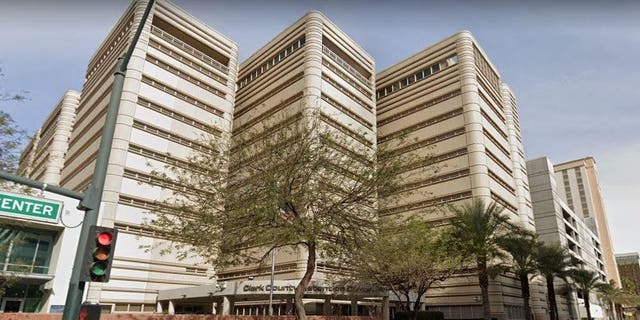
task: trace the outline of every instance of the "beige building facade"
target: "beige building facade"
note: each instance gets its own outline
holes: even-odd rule
[[[155,2],[147,22],[140,21],[146,6],[147,1],[134,1],[108,35],[89,62],[67,154],[59,183],[64,187],[79,191],[85,189],[91,181],[113,80],[113,73],[117,58],[125,53],[139,24],[144,23],[144,29],[128,64],[100,212],[99,225],[118,228],[119,236],[110,281],[106,283],[89,283],[86,300],[102,304],[105,311],[120,312],[154,312],[163,307],[155,303],[158,290],[212,283],[213,269],[198,259],[179,260],[175,255],[161,255],[159,250],[167,242],[142,224],[155,207],[154,202],[171,197],[171,190],[183,187],[160,180],[151,174],[152,169],[161,170],[167,165],[184,165],[186,157],[195,151],[205,151],[207,147],[200,141],[203,136],[227,134],[231,131],[237,69],[237,46],[231,40],[202,23],[186,12],[169,2],[160,0]]]
[[[65,92],[63,96],[46,119],[41,127],[27,145],[21,155],[18,172],[22,175],[52,185],[59,185],[62,170],[66,156],[80,98],[80,92],[70,90]]]
[[[585,158],[561,163],[554,166],[558,188],[561,190],[560,195],[563,199],[575,213],[584,218],[587,223],[593,232],[598,235],[602,243],[603,258],[607,275],[607,280],[613,280],[618,286],[622,285],[616,262],[613,245],[610,233],[606,211],[604,205],[604,200],[599,182],[595,158],[591,157]]]
[[[551,162],[545,156],[527,161],[527,165],[536,226],[536,232],[540,240],[549,244],[557,243],[568,249],[568,251],[576,260],[581,262],[583,267],[598,274],[604,283],[607,279],[605,269],[602,243],[597,234],[593,232],[583,217],[575,213],[561,197],[564,190],[557,181],[557,175]],[[560,319],[581,319],[586,316],[586,311],[582,302],[585,297],[579,296],[574,292],[563,294],[557,293],[556,300],[558,304],[558,312]],[[604,312],[609,312],[613,315],[612,310],[603,310],[601,303],[596,295],[592,294],[590,298],[593,318],[601,318]],[[546,293],[538,298],[541,307],[546,307],[547,302]],[[562,279],[555,279],[555,288],[561,288],[566,284]]]
[[[374,59],[361,48],[325,16],[319,12],[312,11],[305,15],[240,64],[233,125],[233,139],[232,156],[237,153],[237,142],[263,135],[271,135],[301,123],[315,123],[354,143],[354,150],[373,150],[376,144],[375,139]],[[295,253],[280,250],[276,260],[276,280],[300,279],[304,273],[306,266],[306,255],[301,252]],[[218,274],[218,281],[231,281],[244,280],[248,277],[259,279],[269,277],[269,270],[255,266],[242,266],[225,270]],[[320,261],[318,265],[318,278],[329,267]],[[243,169],[232,167],[231,171]]]
[[[243,62],[239,70],[232,136],[232,176],[242,175],[242,159],[253,156],[242,153],[240,149],[246,147],[246,141],[260,141],[266,137],[289,141],[289,135],[297,133],[296,126],[311,127],[324,132],[329,131],[343,143],[347,153],[372,152],[376,146],[375,135],[375,100],[374,73],[375,67],[373,58],[360,47],[325,16],[321,12],[311,11],[303,16]],[[283,248],[277,250],[274,269],[276,282],[301,279],[306,269],[307,260],[306,251]],[[259,282],[270,279],[270,269],[263,266],[249,265],[229,268],[217,273],[218,283],[239,284],[248,279]],[[265,307],[264,302],[255,301],[251,302],[236,301],[229,312],[233,314],[254,314]],[[326,274],[334,271],[332,266],[320,258],[313,281],[324,279]],[[275,314],[281,314],[291,309],[291,294],[287,298],[280,296],[275,302]],[[308,300],[305,305],[309,314],[317,314],[328,307],[324,304]]]
[[[435,223],[446,224],[452,213],[428,211],[436,204],[458,204],[477,198],[500,203],[513,223],[534,231],[534,224],[515,98],[508,86],[501,81],[498,72],[469,32],[463,30],[377,74],[376,79],[377,103],[377,145],[397,148],[397,153],[416,152],[432,155],[439,169],[435,174],[417,174],[420,168],[409,168],[403,175],[406,190],[418,191],[405,197],[398,203],[388,204],[381,200],[381,214],[386,216],[399,215],[421,215]],[[452,278],[427,294],[426,303],[430,309],[444,311],[446,318],[474,318],[483,317],[477,278],[472,273]],[[519,283],[513,275],[501,275],[490,283],[491,309],[494,317],[501,319],[524,319]],[[401,139],[411,142],[407,145],[396,147]]]

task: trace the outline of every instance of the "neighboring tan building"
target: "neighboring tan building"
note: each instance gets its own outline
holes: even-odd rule
[[[21,155],[19,166],[19,173],[26,177],[52,185],[59,185],[61,173],[63,168],[71,134],[74,124],[76,113],[80,98],[80,93],[73,90],[65,91],[65,93],[56,106],[46,119],[41,127],[27,145]]]
[[[540,240],[548,244],[558,243],[567,249],[573,257],[582,263],[583,267],[599,274],[602,281],[606,282],[605,266],[603,260],[603,251],[599,237],[589,227],[582,217],[574,212],[561,198],[561,190],[556,180],[557,175],[554,171],[554,167],[546,156],[527,161],[527,170],[530,184],[536,228],[536,232]],[[581,319],[587,316],[583,304],[579,304],[579,300],[585,298],[572,293],[563,296],[558,289],[557,294],[558,313],[560,319]],[[603,310],[596,295],[592,293],[591,300],[592,315],[596,318],[602,318]],[[556,288],[562,288],[566,283],[558,277],[555,281]],[[540,296],[540,305],[545,306],[547,302],[546,293]]]
[[[128,65],[103,195],[98,225],[118,228],[119,235],[110,281],[106,283],[89,283],[86,291],[88,301],[101,303],[107,312],[153,312],[164,307],[155,303],[158,290],[214,283],[212,268],[197,259],[181,260],[172,255],[161,255],[158,248],[167,242],[142,224],[148,212],[157,206],[153,202],[170,197],[172,188],[181,187],[153,177],[150,171],[170,165],[180,165],[192,152],[205,150],[201,136],[228,134],[231,130],[237,68],[237,45],[168,1],[159,0],[155,3]],[[141,0],[132,3],[100,46],[89,62],[76,119],[62,173],[61,186],[78,191],[85,189],[91,181],[112,86],[116,60],[126,52],[148,2]]]
[[[608,280],[613,280],[617,285],[621,284],[620,278],[614,255],[614,250],[610,232],[603,198],[597,172],[595,159],[592,157],[585,158],[561,163],[554,166],[559,189],[564,191],[559,193],[562,198],[576,214],[583,217],[591,228],[601,239],[605,266]]]
[[[375,68],[373,58],[361,48],[325,16],[321,12],[312,11],[305,15],[252,55],[240,65],[233,124],[233,136],[232,159],[240,157],[236,143],[244,139],[261,139],[260,135],[271,135],[300,124],[316,123],[319,130],[328,129],[353,143],[353,150],[373,150],[375,146],[375,90],[373,77]],[[306,255],[304,251],[278,250],[275,267],[277,281],[300,279],[306,270]],[[219,282],[253,279],[257,281],[269,279],[270,269],[256,266],[239,266],[220,271],[217,276]],[[331,267],[321,260],[317,264],[317,271],[313,279],[323,279],[325,272],[331,272]],[[250,310],[258,307],[237,302],[232,313],[237,314],[249,314]],[[232,172],[241,172],[242,168],[232,164]],[[312,302],[308,312],[315,314],[316,306]],[[284,301],[277,301],[278,306]]]
[[[73,228],[81,222],[84,212],[77,210],[78,200],[65,197],[47,192],[19,187],[3,190],[0,185],[0,277],[16,277],[7,283],[0,284],[0,312],[56,312],[64,305],[72,267],[72,262],[75,256],[80,228]],[[80,92],[69,90],[63,96],[23,151],[21,155],[18,169],[20,175],[52,185],[59,185],[61,173],[80,97]]]
[[[378,145],[396,148],[398,153],[413,152],[432,154],[441,169],[435,174],[417,174],[421,168],[411,169],[403,175],[407,188],[419,191],[397,203],[387,204],[381,199],[381,216],[420,214],[439,203],[460,204],[477,198],[500,203],[512,222],[534,231],[534,221],[530,199],[515,97],[471,34],[463,30],[402,61],[376,75]],[[443,311],[446,317],[459,319],[480,318],[483,314],[478,279],[472,275],[460,275],[429,291],[426,300],[429,309]],[[512,275],[500,275],[490,283],[491,309],[494,317],[501,319],[524,319],[524,313],[518,280]],[[452,213],[433,213],[424,217],[435,223],[446,224]],[[411,143],[398,148],[397,144],[402,138]]]
[[[616,254],[615,256],[621,280],[621,284],[624,290],[628,290],[640,296],[640,254],[636,252],[634,253],[628,253]]]

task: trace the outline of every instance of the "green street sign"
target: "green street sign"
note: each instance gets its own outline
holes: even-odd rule
[[[3,192],[0,191],[0,215],[4,216],[55,223],[57,223],[62,210],[62,203],[57,201]]]

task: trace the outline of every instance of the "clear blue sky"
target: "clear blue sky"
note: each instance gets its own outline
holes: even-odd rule
[[[381,70],[462,29],[471,31],[517,96],[527,158],[548,155],[556,163],[590,155],[596,157],[616,251],[640,251],[640,243],[636,237],[640,223],[640,210],[634,201],[640,194],[640,1],[533,1],[529,3],[510,1],[267,1],[215,1],[175,0],[176,3],[210,26],[238,42],[241,61],[309,10],[321,10],[376,59],[377,69]],[[17,1],[0,0],[0,62],[6,75],[0,85],[6,91],[30,90],[31,100],[20,104],[3,104],[0,108],[12,114],[20,125],[30,131],[37,129],[66,89],[81,89],[86,66],[91,55],[129,4],[128,0],[92,1]]]

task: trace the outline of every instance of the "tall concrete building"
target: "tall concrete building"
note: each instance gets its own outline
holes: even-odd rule
[[[76,91],[70,90],[65,92],[63,96],[46,119],[41,127],[27,145],[21,155],[18,169],[20,174],[29,178],[53,185],[59,185],[62,169],[64,165],[65,157],[69,146],[69,142],[73,127],[80,98],[80,93]]]
[[[318,12],[309,12],[252,55],[240,66],[233,131],[233,141],[239,141],[247,131],[267,135],[286,126],[291,126],[297,123],[318,121],[338,133],[359,143],[361,147],[375,148],[374,60],[370,56],[325,16]],[[288,278],[300,278],[307,262],[298,257],[284,258],[277,263],[278,267],[293,263],[281,277]],[[262,275],[251,266],[246,266],[246,272],[235,271],[219,273],[219,280],[244,279],[248,275]]]
[[[600,238],[590,228],[582,216],[575,213],[561,197],[562,190],[557,182],[557,176],[551,163],[545,156],[527,161],[527,170],[530,184],[537,235],[541,241],[551,244],[556,243],[566,248],[573,257],[582,263],[583,267],[598,274],[603,282],[606,282],[606,277],[603,253],[603,249]],[[557,294],[558,310],[560,319],[581,319],[587,314],[579,300],[586,298],[573,293],[567,294]],[[590,296],[592,314],[596,317],[604,313],[596,294]],[[561,288],[566,284],[563,280],[555,279],[556,288]],[[542,307],[547,303],[545,295],[540,296],[539,303]]]
[[[16,277],[14,284],[2,284],[3,294],[0,295],[0,312],[49,312],[64,304],[72,265],[68,263],[75,255],[80,228],[68,228],[78,224],[82,218],[82,213],[75,208],[79,201],[39,190],[20,188],[12,188],[5,193],[0,186],[0,270],[0,276],[11,275]],[[52,185],[59,185],[70,138],[80,97],[80,92],[69,90],[61,98],[22,152],[19,163],[18,171],[20,175]],[[43,205],[49,208],[56,208],[46,215],[41,211],[26,209],[30,203]]]
[[[599,182],[595,159],[591,157],[561,163],[554,166],[558,183],[558,188],[563,191],[559,194],[575,213],[583,217],[591,228],[601,239],[605,266],[608,280],[612,280],[619,285],[621,284],[615,257],[603,198]]]
[[[220,135],[231,131],[237,71],[237,45],[230,40],[171,3],[161,0],[156,1],[147,21],[141,21],[147,1],[134,1],[105,39],[89,62],[61,179],[61,186],[78,191],[85,189],[91,181],[111,89],[116,61],[126,51],[139,24],[144,22],[144,28],[128,66],[117,121],[103,196],[99,225],[119,228],[119,236],[110,281],[106,283],[89,283],[86,300],[103,304],[105,311],[122,312],[153,312],[157,309],[156,298],[157,290],[211,283],[212,268],[198,259],[179,260],[175,255],[161,255],[158,248],[167,242],[142,224],[149,211],[157,207],[155,201],[166,199],[173,189],[183,187],[162,180],[149,174],[154,169],[162,170],[166,165],[184,166],[186,157],[194,151],[204,151],[208,148],[200,140],[203,136]]]
[[[377,103],[377,137],[379,146],[388,145],[399,153],[412,152],[432,154],[440,168],[436,175],[416,174],[420,168],[409,168],[403,176],[406,190],[418,190],[413,195],[404,197],[400,203],[388,204],[381,200],[381,215],[419,215],[423,210],[442,203],[459,204],[474,198],[496,201],[506,208],[505,212],[513,223],[533,231],[534,224],[515,97],[471,34],[465,31],[457,33],[377,74],[376,79]],[[477,318],[482,316],[479,285],[474,275],[461,275],[445,282],[441,287],[431,290],[426,299],[429,309],[444,311],[446,318]],[[499,275],[490,285],[491,309],[494,317],[501,319],[524,319],[519,283],[513,275]],[[432,213],[424,217],[435,223],[446,224],[451,214]],[[396,147],[401,137],[412,143],[401,147]]]
[[[75,255],[80,228],[69,228],[81,222],[83,213],[75,208],[79,204],[77,200],[37,190],[5,186],[12,192],[5,192],[0,184],[0,278],[15,277],[15,282],[2,283],[0,298],[0,314],[6,312],[55,312],[65,301],[72,265],[68,263]],[[80,92],[69,90],[61,98],[21,154],[18,171],[20,175],[52,185],[59,185],[62,170],[80,97]],[[35,205],[48,209],[46,215],[43,209],[35,210]]]
[[[305,15],[252,55],[240,65],[233,123],[233,137],[232,158],[240,157],[238,142],[276,134],[298,125],[317,125],[319,130],[328,130],[350,141],[352,150],[373,150],[375,146],[375,90],[373,77],[375,68],[373,58],[361,48],[323,14],[313,11]],[[306,270],[306,251],[278,250],[275,266],[277,281],[300,279]],[[218,281],[236,281],[250,279],[268,279],[270,269],[253,265],[233,267],[218,273]],[[321,260],[317,264],[315,279],[322,279],[324,272],[332,272],[331,267]],[[238,301],[231,313],[246,314],[252,307]],[[241,172],[243,167],[232,165],[231,172]],[[309,312],[314,313],[316,309],[311,302]]]

